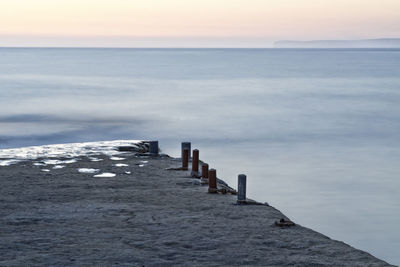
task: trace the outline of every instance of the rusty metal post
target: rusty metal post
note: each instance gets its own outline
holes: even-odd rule
[[[211,193],[217,193],[216,175],[216,170],[214,169],[210,169],[208,173],[209,179],[209,187],[208,192]]]
[[[208,179],[209,175],[208,176],[209,168],[209,167],[207,163],[204,163],[202,166],[202,178],[204,179]]]
[[[150,155],[158,155],[159,149],[158,145],[158,141],[150,141],[149,144],[149,151]]]
[[[246,175],[242,174],[241,174],[239,175],[238,176],[238,198],[237,202],[239,203],[243,203],[246,202]]]
[[[208,184],[209,180],[208,178],[209,176],[209,167],[207,163],[203,163],[202,165],[201,178],[201,183],[204,184]]]
[[[188,163],[189,155],[189,151],[188,149],[184,149],[183,151],[182,160],[182,169],[184,170],[188,170]]]
[[[198,176],[199,170],[199,150],[195,149],[193,150],[192,167],[192,175]]]
[[[183,155],[184,149],[188,149],[189,153],[188,154],[188,159],[192,158],[191,157],[191,143],[189,142],[182,142],[181,145],[181,156],[183,159]]]

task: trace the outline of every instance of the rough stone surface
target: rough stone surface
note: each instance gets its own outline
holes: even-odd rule
[[[0,266],[47,266],[64,265],[111,266],[115,265],[136,266],[321,266],[390,266],[365,252],[353,248],[342,242],[335,241],[323,235],[299,225],[283,228],[275,226],[275,221],[288,218],[273,207],[252,205],[234,205],[237,196],[207,193],[208,186],[201,185],[198,179],[190,178],[190,171],[166,170],[171,167],[179,167],[180,161],[169,158],[140,158],[128,153],[123,162],[129,167],[115,167],[115,162],[104,156],[99,156],[103,161],[94,162],[84,157],[77,162],[60,169],[33,165],[33,160],[0,168]],[[94,178],[92,174],[78,172],[77,168],[93,168],[105,172],[117,173],[116,177]],[[51,170],[43,173],[43,168]],[[143,164],[143,159],[149,163]]]

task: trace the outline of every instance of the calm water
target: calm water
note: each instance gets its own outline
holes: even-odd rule
[[[248,196],[260,201],[265,201],[278,208],[296,222],[366,251],[393,264],[400,264],[400,148],[400,50],[268,50],[226,49],[206,50],[164,49],[13,49],[2,48],[0,52],[0,148],[67,142],[121,139],[158,139],[164,152],[178,156],[180,141],[192,140],[192,146],[200,149],[201,158],[217,169],[218,176],[235,186],[238,173],[248,174]]]

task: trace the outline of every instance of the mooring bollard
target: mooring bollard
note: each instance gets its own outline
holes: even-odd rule
[[[204,179],[208,179],[209,175],[208,173],[209,171],[209,167],[207,163],[204,163],[202,166],[202,176],[200,176]]]
[[[182,155],[182,169],[184,170],[188,170],[188,165],[189,151],[188,149],[184,149]]]
[[[181,145],[181,156],[183,159],[183,153],[184,149],[188,149],[189,152],[188,157],[190,160],[191,156],[191,143],[189,142],[182,142]]]
[[[159,149],[158,145],[158,141],[150,141],[149,144],[149,151],[150,155],[158,155]]]
[[[192,174],[194,175],[198,175],[199,169],[199,150],[195,149],[193,151],[192,168]]]
[[[242,174],[241,174],[239,175],[238,176],[238,198],[237,202],[240,203],[244,203],[246,200],[246,175]]]
[[[216,175],[216,171],[215,169],[211,169],[208,171],[209,181],[209,187],[208,192],[211,193],[217,193]]]

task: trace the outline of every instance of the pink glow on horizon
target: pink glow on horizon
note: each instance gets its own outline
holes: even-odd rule
[[[133,0],[15,0],[0,2],[0,41],[4,44],[16,44],[49,42],[54,43],[66,41],[82,43],[88,45],[99,40],[109,43],[105,38],[109,37],[118,47],[118,42],[129,44],[141,42],[146,43],[155,38],[161,42],[186,42],[193,37],[200,42],[223,43],[227,40],[243,43],[252,43],[256,46],[281,39],[295,39],[299,40],[316,39],[354,39],[392,37],[400,37],[400,0],[372,0],[368,1],[354,0],[250,0],[149,0],[145,1]]]

